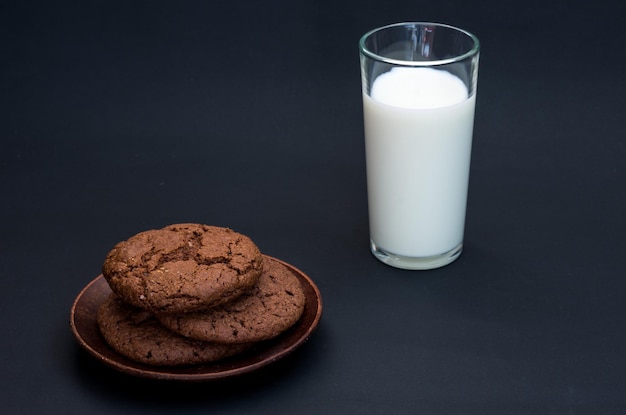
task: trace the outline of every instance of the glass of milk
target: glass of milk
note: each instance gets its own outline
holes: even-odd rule
[[[369,218],[371,251],[383,263],[402,269],[431,269],[450,264],[462,253],[479,60],[479,41],[474,35],[452,26],[434,23],[412,22],[395,24],[375,29],[365,34],[359,41],[363,99]]]

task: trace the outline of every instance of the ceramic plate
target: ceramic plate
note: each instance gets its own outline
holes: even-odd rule
[[[275,258],[266,256],[283,264],[291,270],[301,282],[306,296],[306,301],[303,315],[295,325],[277,338],[261,343],[251,351],[223,361],[204,365],[173,367],[160,367],[145,365],[128,359],[111,349],[101,335],[96,320],[98,308],[112,291],[102,274],[90,282],[79,294],[72,305],[70,320],[71,328],[78,343],[93,356],[105,364],[119,371],[136,376],[157,379],[187,381],[204,381],[232,377],[255,371],[288,355],[306,342],[318,325],[321,317],[322,305],[320,292],[311,279],[296,267]]]

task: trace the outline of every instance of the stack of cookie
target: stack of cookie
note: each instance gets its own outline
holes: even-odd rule
[[[142,232],[115,246],[107,256],[103,265],[103,275],[113,292],[99,308],[97,319],[100,330],[107,343],[120,354],[134,361],[157,366],[177,366],[214,362],[247,350],[255,344],[275,338],[295,324],[303,314],[305,297],[300,281],[289,269],[279,262],[263,255],[251,239],[230,229],[198,224],[176,224],[161,229]]]

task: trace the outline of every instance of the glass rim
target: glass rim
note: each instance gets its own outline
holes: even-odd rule
[[[451,25],[432,22],[412,22],[401,22],[387,25],[376,28],[369,31],[362,36],[359,41],[359,48],[361,53],[372,59],[389,64],[405,66],[426,67],[444,65],[462,61],[478,54],[480,50],[480,43],[478,38],[470,32]],[[435,26],[450,29],[466,35],[470,38],[473,43],[473,47],[468,51],[460,55],[449,58],[436,60],[424,61],[411,61],[388,58],[375,53],[368,49],[365,45],[366,40],[374,34],[383,30],[406,25]]]

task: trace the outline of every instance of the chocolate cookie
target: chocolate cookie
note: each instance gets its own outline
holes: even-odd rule
[[[200,340],[224,343],[238,343],[255,342],[272,338],[277,336],[296,323],[303,313],[305,302],[305,295],[299,280],[288,268],[275,260],[265,257],[263,271],[256,286],[248,293],[231,302],[213,309],[201,312],[161,315],[156,316],[164,326],[184,336]]]
[[[165,313],[201,310],[231,301],[255,285],[262,271],[263,256],[251,239],[230,229],[198,224],[175,224],[161,229],[142,232],[117,245],[108,253],[102,268],[103,275],[114,292],[125,302],[152,312]]]
[[[147,311],[124,303],[112,293],[100,307],[98,311],[97,320],[101,333],[108,344],[118,353],[134,361],[155,366],[175,366],[199,364],[217,361],[241,352],[247,349],[250,345],[231,345],[212,343],[185,338],[161,326],[156,318]]]

